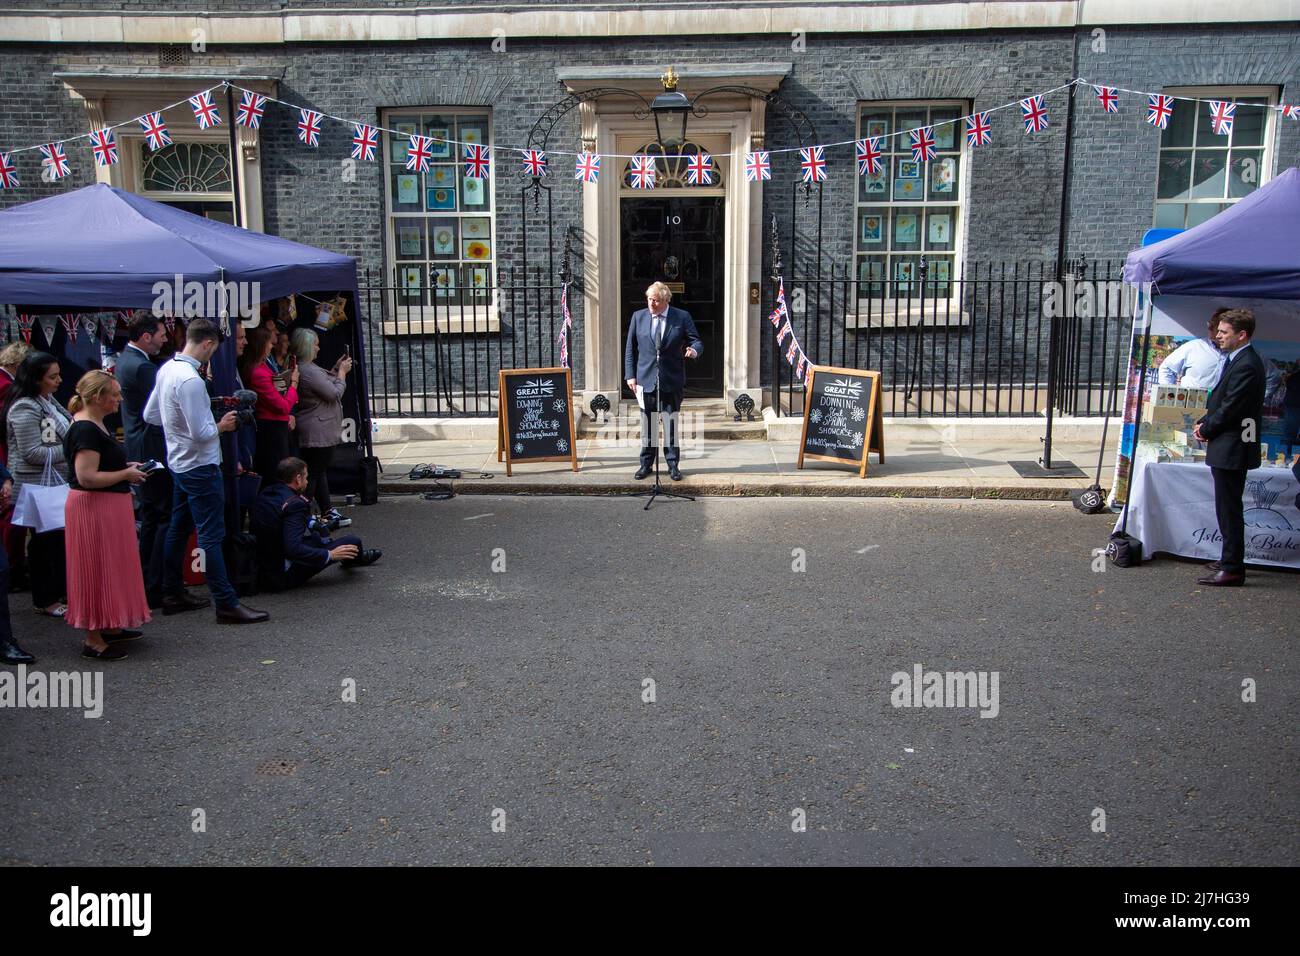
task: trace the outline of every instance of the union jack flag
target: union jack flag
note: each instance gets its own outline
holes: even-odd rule
[[[534,178],[540,178],[546,176],[548,171],[548,162],[544,151],[533,149],[522,150],[522,162],[525,173]]]
[[[478,144],[469,144],[464,147],[464,174],[467,178],[478,179],[486,179],[490,171],[490,152],[486,146]]]
[[[598,154],[586,152],[579,152],[575,160],[575,173],[574,178],[581,180],[586,183],[597,183],[599,174],[601,158]]]
[[[62,314],[60,319],[68,338],[69,342],[76,342],[80,323],[77,315],[73,314]]]
[[[788,316],[784,293],[783,276],[778,278],[778,288],[776,306],[769,318],[774,327],[780,326],[782,319]]]
[[[374,161],[379,143],[379,133],[376,127],[363,124],[354,124],[353,150],[351,154],[352,158],[367,161]]]
[[[313,148],[318,147],[321,128],[322,113],[305,108],[300,110],[300,118],[297,125],[298,137],[301,142]]]
[[[1283,117],[1294,120],[1300,120],[1300,105],[1295,105],[1281,104],[1281,112]]]
[[[751,182],[771,180],[771,174],[770,157],[767,151],[746,152],[745,170],[746,181]]]
[[[795,373],[798,380],[802,381],[808,364],[806,356],[801,353],[797,364]]]
[[[204,91],[189,98],[189,102],[194,112],[197,124],[202,131],[217,125],[222,125],[222,120],[212,100],[210,92]]]
[[[1210,101],[1211,119],[1212,130],[1217,134],[1227,136],[1231,134],[1235,115],[1235,103],[1221,101]]]
[[[784,340],[787,335],[793,336],[793,330],[791,322],[787,319],[778,332],[778,336],[777,341],[778,345]]]
[[[1042,95],[1036,95],[1020,100],[1020,106],[1022,111],[1026,134],[1041,132],[1049,126],[1049,116],[1044,104]]]
[[[16,188],[20,183],[15,166],[12,162],[8,153],[0,152],[0,189]]]
[[[567,282],[562,285],[561,302],[561,308],[563,319],[562,329],[559,337],[561,365],[565,367],[569,365],[568,341],[569,331],[573,325],[567,301]]]
[[[802,181],[808,183],[820,183],[825,181],[827,176],[826,164],[823,145],[800,149]]]
[[[711,156],[707,153],[700,153],[691,157],[688,163],[687,181],[691,185],[711,185],[713,181],[713,169]]]
[[[112,129],[96,130],[90,134],[91,147],[93,152],[96,164],[102,167],[113,165],[118,161],[118,149]]]
[[[982,112],[967,117],[965,135],[968,146],[973,147],[988,145],[991,141],[991,125],[988,120],[988,112]]]
[[[796,356],[802,353],[796,339],[792,336],[791,342],[785,354],[788,364],[794,365],[796,360]]]
[[[161,117],[161,112],[154,112],[140,117],[139,122],[144,133],[151,151],[156,151],[172,143],[172,139]]]
[[[932,127],[923,127],[918,129],[911,130],[909,134],[913,160],[919,162],[934,159],[936,142],[932,132]]]
[[[41,166],[48,167],[52,170],[52,178],[56,180],[62,178],[70,172],[70,166],[61,142],[40,146],[40,151],[43,157]]]
[[[416,134],[410,136],[407,150],[406,169],[415,171],[422,172],[427,171],[432,158],[433,142],[431,137]]]
[[[1152,94],[1148,97],[1146,122],[1163,130],[1167,128],[1169,120],[1172,114],[1174,101],[1172,97],[1164,94]]]
[[[872,138],[858,140],[856,144],[856,156],[859,175],[876,175],[880,171],[881,163],[880,138],[874,137]]]
[[[784,316],[779,304],[777,307],[773,309],[769,316],[769,320],[774,327],[774,328],[779,327]]]
[[[33,315],[17,314],[16,319],[19,330],[25,342],[30,343],[32,330],[35,318]]]
[[[1116,88],[1105,87],[1101,86],[1094,86],[1097,100],[1101,105],[1106,113],[1118,113],[1118,93]]]
[[[237,108],[237,124],[252,129],[258,129],[264,113],[266,101],[266,96],[248,91],[243,91],[240,103]]]
[[[630,173],[632,189],[650,189],[654,188],[656,177],[656,167],[655,160],[651,157],[644,154],[632,157]]]

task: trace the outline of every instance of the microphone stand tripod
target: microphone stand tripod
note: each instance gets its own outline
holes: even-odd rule
[[[683,500],[696,501],[693,496],[664,490],[660,482],[659,459],[659,434],[655,419],[664,417],[660,399],[661,379],[661,343],[656,341],[656,372],[655,401],[656,409],[655,416],[648,416],[651,433],[650,438],[653,444],[655,464],[653,485],[646,491],[631,493],[635,497],[649,496],[643,510],[648,510],[658,496]],[[680,405],[675,425],[665,424],[665,440],[670,448],[672,444],[670,438],[676,438],[680,447],[680,437],[675,426],[680,426]],[[643,433],[641,441],[646,442],[647,436]],[[667,332],[665,319],[664,335]]]

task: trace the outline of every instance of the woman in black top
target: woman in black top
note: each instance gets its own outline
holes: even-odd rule
[[[80,379],[68,409],[75,414],[64,440],[64,454],[69,466],[70,489],[65,511],[68,588],[67,624],[87,630],[83,656],[101,660],[119,660],[127,656],[120,645],[143,635],[133,627],[151,620],[141,570],[130,487],[147,477],[135,462],[127,462],[122,446],[105,430],[104,419],[117,411],[121,403],[121,389],[113,375],[94,369]]]

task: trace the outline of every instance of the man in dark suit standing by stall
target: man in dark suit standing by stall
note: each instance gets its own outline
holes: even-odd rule
[[[152,460],[166,463],[166,446],[162,428],[144,421],[143,413],[154,387],[157,371],[154,357],[158,355],[167,337],[165,325],[157,316],[141,310],[132,320],[128,329],[129,343],[118,357],[115,371],[122,393],[121,413],[128,461],[144,462]],[[154,471],[138,488],[140,527],[140,552],[146,595],[151,608],[162,607],[164,546],[172,509],[172,478],[166,467]]]
[[[665,426],[666,459],[670,477],[677,482],[683,478],[679,468],[678,415],[684,391],[685,371],[684,359],[697,359],[702,352],[703,345],[689,312],[669,306],[672,292],[663,282],[655,282],[646,291],[648,308],[636,311],[631,318],[625,352],[625,376],[628,387],[637,395],[641,413],[642,448],[640,454],[640,465],[634,477],[643,480],[654,466],[659,450],[658,423],[659,413],[666,413]]]
[[[1206,459],[1213,477],[1217,518],[1222,541],[1221,559],[1210,565],[1211,574],[1198,579],[1199,584],[1207,586],[1242,586],[1244,582],[1245,533],[1243,500],[1247,472],[1261,465],[1259,434],[1262,423],[1266,379],[1263,361],[1250,343],[1256,325],[1253,313],[1246,309],[1231,309],[1221,313],[1215,337],[1218,347],[1228,360],[1209,396],[1206,415],[1198,421],[1193,433],[1196,438],[1208,442]]]

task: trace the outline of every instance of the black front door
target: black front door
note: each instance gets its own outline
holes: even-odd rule
[[[621,344],[625,346],[631,314],[646,307],[645,290],[654,281],[663,281],[673,290],[672,305],[690,312],[704,345],[701,359],[686,362],[686,397],[715,397],[723,394],[723,242],[724,198],[716,197],[625,198],[621,208]],[[631,397],[624,384],[624,397]]]

